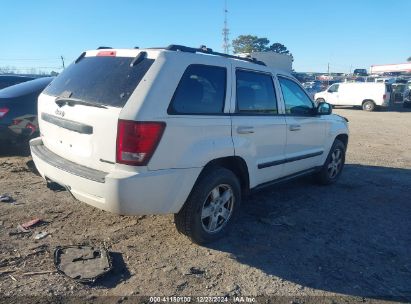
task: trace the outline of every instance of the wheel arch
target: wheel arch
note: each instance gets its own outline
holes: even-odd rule
[[[230,157],[225,157],[214,159],[208,162],[204,167],[199,175],[196,182],[209,171],[216,167],[222,167],[227,169],[231,171],[236,175],[240,182],[241,190],[243,196],[248,194],[250,187],[249,174],[248,167],[244,159],[238,156],[228,156]]]
[[[375,101],[372,99],[364,99],[361,104],[363,105],[365,102],[371,101],[372,102],[376,105]]]
[[[340,134],[336,136],[335,140],[337,140],[337,139],[343,142],[346,148],[347,148],[348,142],[348,134]]]

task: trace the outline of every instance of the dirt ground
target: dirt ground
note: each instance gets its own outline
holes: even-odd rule
[[[126,301],[134,296],[276,296],[280,299],[287,299],[287,303],[302,303],[310,296],[327,296],[335,302],[348,302],[386,300],[404,302],[411,302],[411,112],[398,107],[388,111],[370,113],[355,109],[335,109],[334,112],[349,118],[351,131],[346,167],[338,183],[327,187],[317,186],[308,178],[270,188],[252,195],[243,207],[243,211],[228,237],[204,248],[194,244],[174,229],[173,216],[149,216],[133,217],[117,216],[91,207],[74,199],[66,192],[54,192],[47,189],[44,181],[32,172],[33,164],[29,156],[16,156],[6,151],[0,158],[0,194],[9,193],[16,199],[16,204],[0,203],[0,295],[16,298],[20,296],[83,296],[87,299],[102,296],[121,296],[120,301]],[[84,285],[57,273],[24,275],[28,272],[54,271],[53,254],[56,245],[85,244],[104,245],[110,250],[114,267],[113,271],[93,285]],[[47,220],[49,224],[34,231],[48,231],[51,236],[35,241],[32,235],[9,235],[19,224],[37,217]]]

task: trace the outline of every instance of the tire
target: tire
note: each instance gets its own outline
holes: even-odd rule
[[[201,244],[205,244],[216,240],[224,236],[227,232],[238,213],[241,202],[241,192],[239,180],[233,172],[227,169],[219,167],[215,167],[208,170],[200,176],[183,207],[174,217],[177,230],[191,239],[194,243]]]
[[[333,144],[328,155],[326,160],[320,171],[317,175],[317,180],[320,184],[325,185],[329,185],[334,183],[337,181],[341,174],[345,163],[345,159],[346,147],[342,141],[336,139]]]
[[[375,110],[376,106],[374,102],[370,100],[365,100],[367,101],[364,101],[362,105],[362,109],[365,111],[367,111],[371,112]]]

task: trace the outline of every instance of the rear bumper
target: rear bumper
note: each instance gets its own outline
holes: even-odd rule
[[[34,163],[43,178],[57,183],[68,189],[75,198],[92,206],[114,213],[125,215],[163,214],[176,213],[180,210],[187,198],[202,168],[176,169],[160,170],[141,173],[126,171],[117,169],[109,173],[102,172],[75,164],[74,168],[72,163],[48,150],[43,144],[41,138],[37,138],[30,141],[30,147]]]

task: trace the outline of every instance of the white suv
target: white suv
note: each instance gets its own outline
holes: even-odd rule
[[[119,214],[132,215],[174,213],[177,229],[198,243],[207,243],[224,234],[239,208],[242,197],[251,190],[313,172],[323,184],[328,184],[337,180],[343,168],[348,140],[347,120],[332,114],[330,104],[322,103],[316,107],[296,79],[287,73],[270,68],[255,60],[217,53],[203,47],[199,49],[173,45],[166,48],[146,49],[98,49],[85,52],[53,81],[39,97],[38,107],[41,136],[31,141],[31,152],[38,170],[49,183],[62,185],[76,198],[98,208]]]

